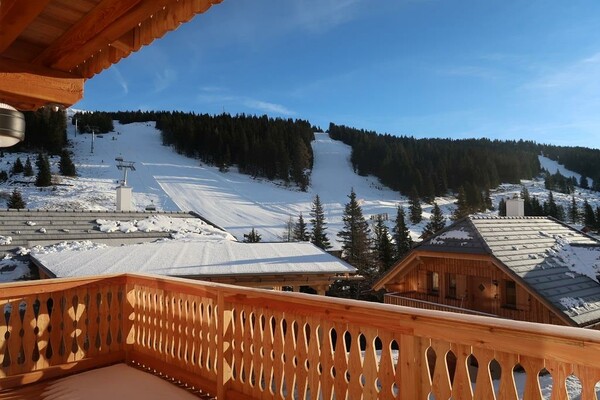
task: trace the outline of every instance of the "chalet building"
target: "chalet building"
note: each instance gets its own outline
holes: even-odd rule
[[[546,217],[476,217],[472,216],[461,220],[418,245],[404,258],[398,262],[374,286],[375,290],[385,289],[385,303],[429,309],[488,315],[525,321],[590,328],[600,328],[600,285],[596,276],[600,263],[600,242],[552,218]]]

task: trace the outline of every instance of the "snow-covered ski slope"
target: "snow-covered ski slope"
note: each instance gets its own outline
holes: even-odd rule
[[[94,144],[94,154],[91,153],[91,135],[75,135],[74,127],[69,124],[69,137],[74,144],[75,160],[81,177],[105,180],[111,180],[114,184],[102,198],[114,199],[112,191],[122,174],[116,167],[115,157],[134,162],[136,170],[128,173],[128,184],[133,187],[136,208],[143,209],[152,203],[160,210],[172,210],[195,211],[226,229],[240,240],[254,227],[261,235],[264,241],[277,241],[282,239],[286,223],[291,217],[296,220],[301,211],[308,221],[311,203],[315,195],[319,193],[325,209],[330,239],[335,243],[336,235],[342,225],[342,214],[351,189],[356,191],[366,217],[377,214],[388,214],[391,224],[395,216],[398,202],[407,205],[407,199],[383,186],[373,177],[363,177],[354,173],[349,161],[351,148],[343,143],[331,140],[327,133],[316,133],[316,139],[313,143],[314,163],[310,189],[303,193],[293,186],[287,187],[281,182],[272,182],[237,173],[233,166],[228,173],[221,172],[215,167],[205,165],[197,160],[185,157],[162,145],[160,134],[151,123],[138,123],[123,125],[115,123],[115,132],[96,137]],[[440,204],[451,203],[451,199],[440,199]],[[429,207],[424,204],[424,215],[427,219]],[[106,202],[105,208],[112,208],[114,203]],[[414,227],[415,234],[421,230],[421,225]]]
[[[135,209],[142,210],[151,204],[158,210],[195,211],[224,228],[240,239],[254,227],[265,241],[280,241],[283,237],[286,223],[291,216],[295,221],[301,211],[308,222],[311,203],[315,195],[319,194],[323,202],[327,220],[329,237],[335,248],[340,248],[336,235],[342,226],[342,216],[351,188],[356,192],[366,218],[379,214],[388,214],[388,225],[391,229],[398,204],[409,207],[406,198],[380,184],[376,178],[359,176],[353,172],[350,162],[351,148],[341,142],[331,140],[327,133],[316,133],[312,146],[315,158],[310,187],[307,192],[301,192],[295,186],[287,187],[281,182],[272,182],[237,173],[235,167],[224,173],[197,160],[185,157],[162,145],[160,132],[155,129],[153,122],[122,125],[115,123],[115,132],[96,136],[91,154],[92,135],[75,135],[74,125],[68,124],[68,136],[73,145],[74,160],[80,176],[76,178],[62,178],[62,184],[40,190],[32,185],[19,185],[29,208],[111,210],[115,208],[115,188],[124,174],[116,168],[116,156],[135,163],[136,170],[128,173],[128,184],[133,187]],[[524,186],[543,203],[547,197],[547,192],[543,186],[543,180],[523,181],[521,185],[502,185],[491,194],[496,205],[501,197],[511,197],[519,193]],[[574,196],[581,207],[585,198],[595,207],[600,204],[599,193],[578,189]],[[429,218],[432,205],[422,204],[424,221],[416,225],[409,225],[414,239],[418,238]],[[454,197],[436,198],[445,216],[450,217],[454,208]],[[540,156],[541,164],[551,171],[561,167],[564,175],[573,174],[554,162]],[[1,161],[9,167],[18,155],[24,160],[27,155],[7,153]],[[555,193],[555,200],[566,207],[570,204],[571,196]],[[12,190],[14,183],[5,182],[0,187],[7,197]],[[52,158],[53,172],[57,172],[58,158]],[[18,180],[36,179],[19,177]]]

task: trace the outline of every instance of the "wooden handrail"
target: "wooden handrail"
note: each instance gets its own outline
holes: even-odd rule
[[[10,284],[0,290],[0,313],[9,304],[9,319],[0,323],[0,389],[52,376],[60,365],[97,366],[120,359],[150,368],[162,374],[217,395],[219,399],[236,398],[297,399],[301,398],[400,399],[425,399],[431,393],[438,399],[518,399],[512,371],[526,374],[525,384],[518,392],[525,399],[541,399],[538,374],[550,372],[553,383],[552,399],[568,399],[564,383],[571,374],[579,379],[583,387],[582,399],[594,399],[595,383],[600,381],[600,332],[589,330],[387,305],[285,292],[277,292],[179,279],[127,274],[114,276]],[[50,298],[54,304],[51,311],[46,306]],[[52,354],[45,353],[52,346]]]

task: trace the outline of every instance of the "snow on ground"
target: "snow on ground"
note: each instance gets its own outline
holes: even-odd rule
[[[538,157],[541,167],[545,169],[552,174],[554,174],[558,171],[562,175],[566,177],[573,177],[579,182],[581,178],[581,175],[575,172],[569,170],[564,167],[565,166],[557,162],[541,155]],[[587,178],[589,187],[591,187],[593,182],[592,178]]]
[[[148,206],[167,211],[195,211],[228,231],[240,240],[254,227],[265,241],[282,241],[286,223],[291,216],[295,221],[301,211],[307,221],[313,197],[318,193],[323,203],[328,224],[328,235],[335,249],[341,247],[335,234],[342,228],[342,214],[351,189],[355,190],[366,218],[380,214],[388,215],[388,226],[392,227],[398,203],[408,208],[408,199],[380,184],[376,178],[359,176],[353,172],[350,161],[351,148],[341,142],[331,140],[327,133],[316,133],[313,143],[314,164],[309,191],[305,193],[294,187],[287,187],[281,182],[271,182],[237,173],[235,168],[224,174],[216,168],[178,154],[170,148],[162,146],[160,134],[152,122],[123,125],[115,122],[115,132],[95,136],[93,154],[91,148],[92,136],[76,134],[73,124],[68,124],[68,136],[73,145],[74,160],[80,176],[76,178],[55,177],[58,184],[49,188],[37,188],[31,183],[35,178],[16,177],[18,182],[0,184],[0,196],[7,199],[14,186],[21,190],[29,208],[62,209],[111,210],[115,208],[116,188],[124,173],[116,168],[115,157],[134,162],[136,170],[128,172],[128,184],[133,187],[133,204],[135,209],[143,210]],[[500,199],[518,194],[524,186],[543,203],[548,198],[542,180],[523,181],[521,185],[503,185],[491,195],[496,206]],[[409,226],[413,239],[417,239],[430,217],[432,205],[423,204],[423,222]],[[597,192],[577,189],[576,200],[581,207],[585,197],[594,208],[600,205]],[[450,196],[435,199],[447,218],[453,213],[455,197]],[[5,170],[9,170],[18,154],[5,153],[0,162],[6,164]],[[555,193],[556,202],[566,207],[570,204],[571,196]],[[553,161],[540,157],[544,167],[552,171]],[[53,172],[57,172],[58,156],[50,159]],[[27,155],[18,153],[23,163]],[[564,168],[561,173],[571,176]]]
[[[185,157],[162,145],[159,131],[154,128],[154,123],[138,123],[122,125],[115,122],[115,132],[96,136],[93,155],[91,151],[91,135],[75,134],[74,126],[68,124],[68,136],[73,144],[74,158],[80,177],[75,179],[62,178],[62,185],[50,189],[22,188],[29,208],[68,208],[114,210],[116,185],[124,176],[116,167],[115,157],[134,162],[136,170],[128,173],[128,184],[133,187],[133,202],[136,209],[141,210],[152,204],[157,210],[176,211],[195,211],[228,231],[240,239],[254,227],[265,241],[278,241],[282,239],[286,222],[291,217],[295,220],[302,211],[307,220],[314,195],[319,194],[325,209],[330,240],[337,248],[336,234],[342,226],[342,215],[350,190],[354,188],[366,218],[380,214],[387,214],[391,228],[398,204],[409,205],[406,198],[384,187],[374,177],[361,177],[353,172],[349,160],[351,148],[343,143],[331,140],[327,133],[317,133],[313,146],[315,156],[311,186],[306,194],[293,187],[286,187],[280,182],[271,182],[237,173],[233,167],[228,173],[219,172],[218,168],[205,165],[197,160]],[[424,221],[411,229],[416,240],[428,220],[432,206],[423,203]],[[437,199],[444,213],[451,214],[454,198]]]

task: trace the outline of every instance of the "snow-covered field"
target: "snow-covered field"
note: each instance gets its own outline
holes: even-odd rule
[[[262,236],[263,241],[281,241],[287,220],[291,217],[295,220],[301,212],[307,220],[313,198],[318,193],[324,205],[330,239],[337,248],[336,235],[342,225],[342,214],[351,189],[355,190],[366,218],[378,214],[388,214],[390,227],[395,217],[397,204],[409,205],[407,199],[383,186],[373,177],[361,177],[353,172],[349,162],[351,148],[343,143],[331,140],[327,133],[317,133],[313,146],[315,158],[311,186],[306,193],[294,187],[287,187],[281,182],[271,182],[236,173],[234,167],[227,173],[176,153],[170,148],[162,146],[160,135],[152,123],[138,123],[122,125],[115,122],[115,132],[96,136],[93,154],[91,150],[91,135],[76,135],[74,126],[68,124],[68,136],[73,146],[74,158],[79,178],[58,177],[59,185],[41,190],[30,184],[18,183],[29,208],[109,210],[115,208],[115,189],[124,174],[116,168],[116,156],[135,163],[135,171],[128,172],[128,184],[133,187],[135,208],[141,210],[152,205],[158,210],[175,211],[196,211],[240,239],[254,227]],[[431,205],[423,204],[424,222],[411,228],[417,238],[429,216]],[[447,214],[451,214],[453,198],[439,198],[438,203]],[[18,155],[24,163],[26,155],[5,154],[4,160],[8,170]],[[14,185],[7,183],[0,185],[0,193],[7,198]],[[51,159],[53,173],[58,170],[58,157]],[[18,181],[28,180],[19,176]]]

